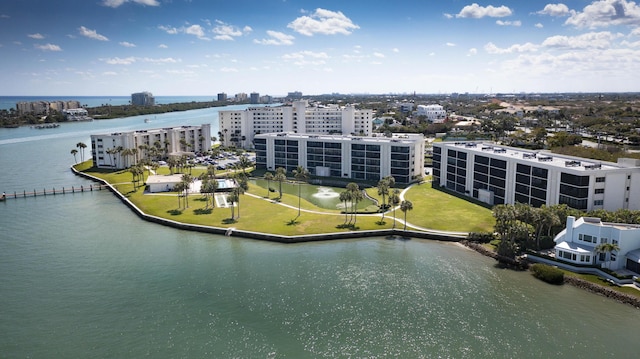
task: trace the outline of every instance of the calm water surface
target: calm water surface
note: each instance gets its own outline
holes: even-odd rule
[[[140,358],[212,357],[217,358],[521,358],[636,357],[639,350],[640,311],[568,286],[554,287],[533,279],[529,274],[494,268],[494,262],[460,246],[420,240],[398,241],[383,238],[286,245],[180,231],[141,221],[105,190],[88,193],[9,200],[0,204],[0,357],[30,358]],[[0,130],[0,190],[10,192],[32,188],[89,184],[71,174],[68,167],[74,160],[69,151],[95,131],[154,127],[136,118],[68,125],[48,132],[26,129]],[[180,124],[211,122],[217,133],[217,111],[202,110],[156,117],[155,123]]]

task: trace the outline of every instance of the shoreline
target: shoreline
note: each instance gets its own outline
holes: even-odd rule
[[[147,214],[139,208],[109,183],[104,180],[79,171],[72,165],[71,169],[74,174],[101,184],[105,186],[140,218],[147,221],[180,229],[206,233],[216,234],[233,237],[237,237],[275,242],[287,244],[331,240],[374,237],[415,238],[425,239],[449,242],[458,242],[464,240],[466,237],[412,230],[389,229],[379,230],[369,230],[345,232],[331,232],[319,234],[303,235],[290,236],[220,227],[209,226],[185,223],[172,220]]]

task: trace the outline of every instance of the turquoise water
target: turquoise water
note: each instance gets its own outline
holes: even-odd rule
[[[106,190],[87,193],[9,200],[0,204],[0,358],[174,358],[178,357],[247,358],[548,358],[636,357],[640,347],[637,336],[640,325],[640,310],[568,286],[555,287],[533,279],[529,274],[495,268],[493,261],[457,245],[419,240],[400,241],[381,238],[286,245],[176,230],[141,221]],[[57,137],[33,138],[27,130],[15,129],[13,138],[0,130],[0,190],[11,191],[33,186],[89,184],[69,173],[70,150],[92,130],[88,127],[64,127]],[[145,126],[138,118],[98,122],[100,129]],[[184,119],[214,117],[212,113],[183,113]],[[165,123],[181,124],[180,114],[175,117]]]
[[[79,101],[82,106],[92,107],[96,107],[108,104],[113,106],[130,104],[131,96],[0,96],[0,109],[4,109],[8,110],[11,108],[15,109],[18,102],[49,101],[70,101],[72,100]],[[215,96],[155,96],[156,104],[163,104],[187,102],[207,102],[218,98]]]

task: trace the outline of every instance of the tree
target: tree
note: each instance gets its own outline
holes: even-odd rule
[[[182,196],[181,194],[185,189],[186,185],[182,182],[179,182],[174,185],[173,190],[176,190],[174,191],[178,192],[177,199],[178,197],[178,208],[182,207],[181,206],[181,200],[180,200]]]
[[[233,188],[233,191],[232,191],[236,198],[237,199],[233,202],[236,202],[238,206],[238,218],[240,218],[240,196],[245,193],[248,189],[248,182],[245,176],[239,176],[236,178],[237,186]]]
[[[205,173],[202,178],[201,193],[205,194],[206,202],[206,209],[209,205],[209,197],[211,201],[211,207],[213,208],[215,207],[214,202],[214,196],[215,192],[218,188],[218,182],[215,178],[210,176]]]
[[[413,205],[411,201],[407,200],[403,200],[400,204],[400,208],[401,210],[404,214],[404,229],[406,232],[407,221],[406,223],[406,218],[407,212],[413,209]]]
[[[227,200],[231,205],[231,214],[232,212],[231,220],[234,220],[235,218],[235,209],[234,207],[236,202],[239,201],[239,195],[233,191],[228,195]]]
[[[351,193],[347,190],[340,192],[339,198],[344,204],[345,221],[344,224],[346,224],[348,219],[347,215],[349,211],[348,210],[348,203],[350,202],[351,198]]]
[[[185,208],[188,208],[188,195],[191,183],[192,183],[193,179],[192,175],[187,174],[183,174],[181,178],[181,183],[185,184],[184,185]]]
[[[389,205],[393,207],[393,216],[394,214],[393,228],[395,228],[396,222],[396,208],[397,206],[400,202],[400,193],[399,189],[393,189],[389,195]]]
[[[346,188],[350,195],[350,197],[352,208],[353,225],[355,225],[357,220],[357,206],[358,202],[362,200],[364,197],[357,183],[352,182],[348,184],[347,184]]]
[[[239,158],[238,166],[242,169],[243,173],[245,173],[246,175],[245,169],[252,166],[252,163],[246,156],[242,155]]]
[[[269,172],[267,172],[264,174],[264,178],[267,182],[267,198],[269,198],[269,194],[271,190],[270,185],[270,183],[274,178],[273,174]]]
[[[77,159],[76,156],[78,152],[76,149],[72,149],[70,153],[72,154],[74,158],[74,162],[77,163]]]
[[[612,252],[616,252],[620,250],[620,248],[618,244],[612,243],[602,243],[598,245],[595,248],[596,253],[601,253],[605,254],[605,262],[609,262],[607,268],[610,268],[611,260],[611,254]],[[606,259],[608,256],[608,260]]]
[[[277,167],[275,173],[274,180],[278,182],[279,184],[279,198],[282,198],[282,182],[286,180],[286,169],[282,167]]]
[[[136,189],[138,180],[139,180],[139,176],[143,174],[144,173],[142,169],[140,166],[134,165],[129,168],[129,172],[132,174],[132,182],[134,186],[134,190]]]
[[[75,146],[81,150],[81,161],[84,162],[84,150],[87,146],[86,144],[82,142],[78,142]]]
[[[298,213],[297,217],[301,216],[301,188],[302,182],[304,182],[308,180],[309,176],[309,171],[304,168],[303,166],[298,165],[296,169],[293,170],[294,177],[298,182],[298,197],[299,201],[298,206]]]

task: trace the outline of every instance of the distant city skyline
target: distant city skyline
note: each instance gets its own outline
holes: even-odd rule
[[[191,0],[106,0],[47,2],[25,0],[0,3],[0,62],[1,96],[125,96],[146,90],[157,96],[197,96],[256,92],[262,95],[282,96],[295,90],[309,96],[330,93],[359,94],[413,93],[428,94],[448,93],[593,92],[638,92],[640,80],[640,4],[627,0],[564,1],[557,3],[508,0],[485,2],[451,0],[439,1],[350,1],[250,0],[242,2]]]

